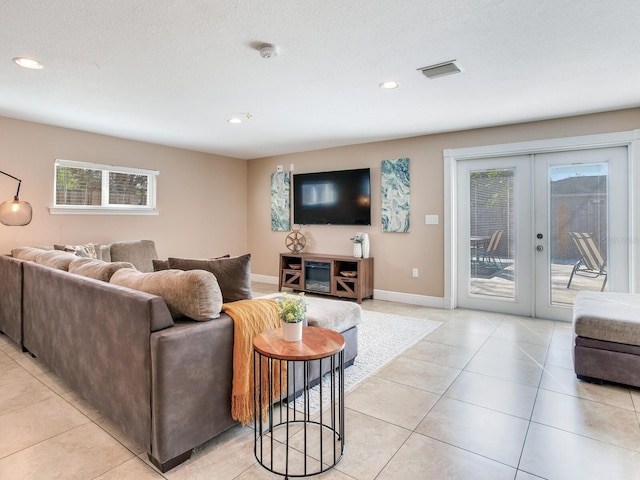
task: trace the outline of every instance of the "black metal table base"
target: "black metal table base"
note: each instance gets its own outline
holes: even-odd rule
[[[343,456],[345,447],[344,398],[344,355],[342,351],[328,357],[311,360],[278,360],[254,351],[254,379],[255,431],[254,454],[258,463],[271,472],[285,477],[285,479],[311,476],[326,472],[339,463]],[[311,417],[310,386],[310,372],[325,372],[329,385],[325,386],[320,377],[319,388],[319,407],[317,416]],[[302,402],[302,411],[288,406],[300,395]],[[303,460],[291,466],[293,456],[299,456]],[[328,387],[330,393],[328,402],[323,397]],[[261,420],[261,412],[266,409],[266,416]],[[286,374],[283,373],[282,365],[286,365]],[[278,393],[278,385],[284,386]]]

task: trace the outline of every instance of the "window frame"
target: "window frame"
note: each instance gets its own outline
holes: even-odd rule
[[[157,189],[157,177],[160,171],[144,169],[66,160],[56,159],[54,163],[54,173],[53,206],[49,208],[50,214],[70,214],[111,215],[158,215],[159,212],[156,207]],[[102,171],[101,205],[57,205],[57,171],[58,167],[78,168]],[[147,205],[141,206],[109,204],[109,173],[120,173],[147,176]]]

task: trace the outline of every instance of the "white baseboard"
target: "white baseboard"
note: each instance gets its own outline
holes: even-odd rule
[[[440,297],[432,297],[423,295],[411,294],[400,292],[387,291],[374,289],[374,299],[379,300],[423,306],[444,309],[445,305],[444,298]]]
[[[255,282],[278,285],[278,277],[258,274],[253,274],[252,272],[251,277],[251,282]]]
[[[374,289],[374,299],[388,301],[443,309],[449,309],[449,301],[441,297],[433,297],[421,295],[398,292],[387,291]],[[258,274],[251,274],[251,281],[277,285],[278,283],[278,277]]]

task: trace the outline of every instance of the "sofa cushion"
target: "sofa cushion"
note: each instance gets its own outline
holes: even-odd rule
[[[624,293],[608,293],[584,291],[579,291],[574,302],[573,317],[573,325],[575,334],[582,337],[611,342],[640,346],[640,295]]]
[[[65,271],[67,271],[70,263],[79,258],[74,254],[62,251],[52,250],[50,251],[43,251],[35,256],[35,262],[50,267]]]
[[[116,262],[122,261],[132,263],[140,272],[153,272],[153,259],[158,259],[155,244],[152,240],[137,240],[133,241],[115,242],[110,245],[110,249],[111,261]]]
[[[36,256],[46,250],[42,248],[32,247],[20,247],[12,249],[11,253],[13,257],[18,259],[30,261],[35,261]]]
[[[69,272],[91,278],[107,282],[109,282],[112,275],[118,270],[124,268],[129,268],[134,269],[135,267],[130,262],[107,262],[100,260],[88,258],[79,258],[69,263]]]
[[[205,270],[214,274],[220,287],[222,294],[225,303],[252,298],[251,287],[250,266],[251,254],[246,254],[241,256],[208,260],[194,259],[168,258],[169,268],[173,269],[188,270]]]
[[[189,271],[173,270],[145,273],[133,269],[123,268],[115,272],[110,279],[110,283],[134,289],[163,297],[173,317],[178,318],[185,316],[195,320],[207,320],[219,317],[222,304],[222,295],[215,277],[209,272],[198,270]]]

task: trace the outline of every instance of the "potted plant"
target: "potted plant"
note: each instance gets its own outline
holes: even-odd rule
[[[280,318],[282,323],[283,335],[283,340],[291,342],[300,341],[302,338],[302,329],[303,323],[306,313],[306,303],[303,292],[296,296],[289,295],[285,292],[277,301],[280,308]]]

